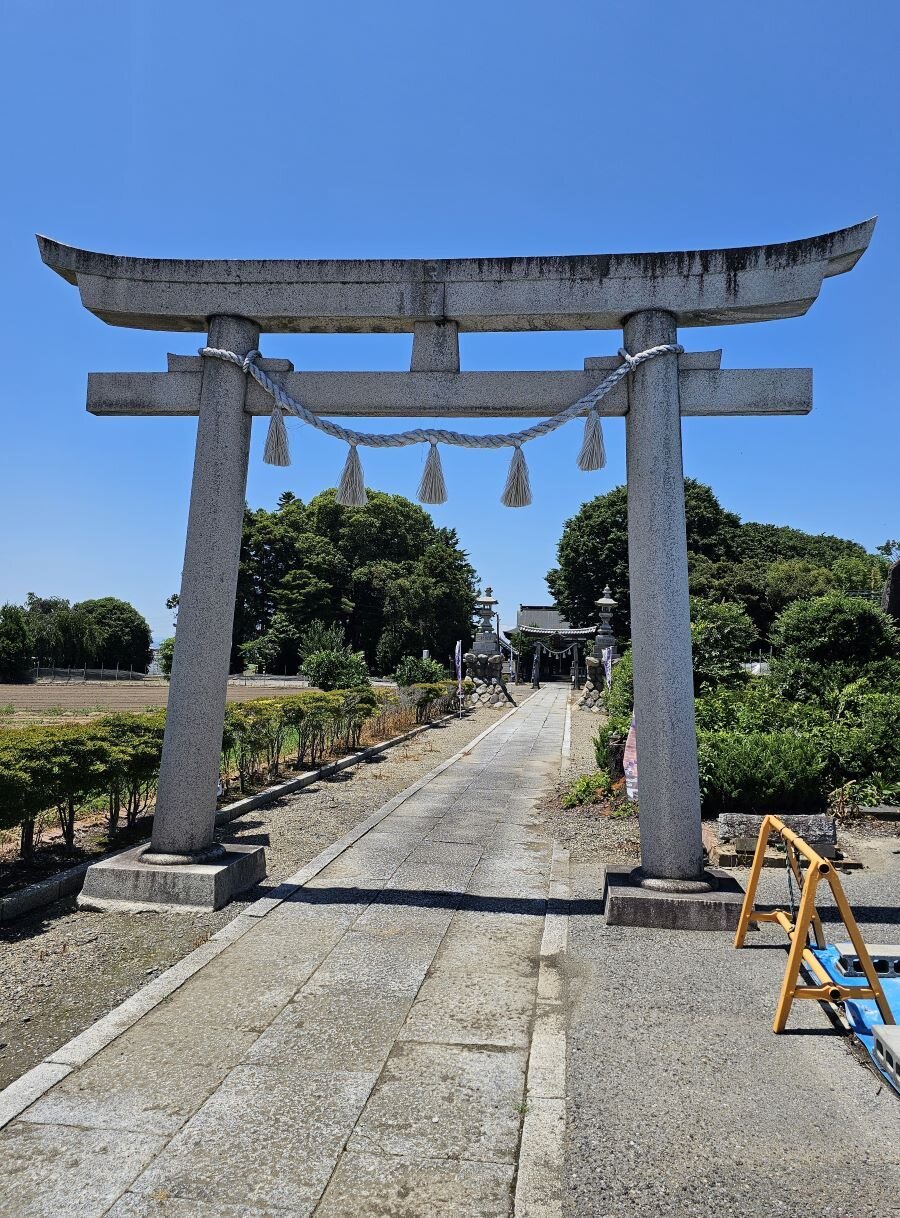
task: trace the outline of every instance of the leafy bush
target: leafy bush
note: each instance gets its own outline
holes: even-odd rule
[[[824,808],[826,803],[826,783],[823,762],[814,740],[788,732],[699,732],[698,749],[703,814],[714,817],[724,811],[755,813],[815,812]]]
[[[403,688],[403,697],[415,709],[416,723],[422,723],[436,711],[448,711],[456,701],[457,691],[456,682],[445,681],[417,683]]]
[[[161,642],[157,652],[157,661],[159,665],[161,675],[167,678],[171,677],[175,645],[175,639],[174,636],[165,639]]]
[[[0,830],[20,829],[20,852],[27,856],[33,848],[36,827],[45,815],[57,815],[68,850],[73,848],[77,813],[89,808],[96,814],[99,799],[106,806],[108,836],[116,834],[123,811],[129,828],[150,805],[156,788],[165,723],[165,711],[146,714],[111,714],[86,723],[0,730]],[[455,706],[456,684],[448,681],[411,686],[405,707],[394,691],[376,691],[368,684],[330,691],[305,690],[291,697],[257,699],[226,705],[222,741],[225,776],[237,771],[242,792],[255,781],[276,777],[286,754],[296,752],[296,765],[318,764],[329,751],[357,749],[366,721],[381,713],[381,730],[397,730],[386,718],[395,712],[401,728],[408,725],[413,707],[418,723]]]
[[[612,788],[612,779],[606,772],[600,771],[595,773],[583,775],[573,781],[562,797],[562,805],[566,808],[571,808],[597,802],[599,798],[608,795]]]
[[[334,690],[367,685],[369,681],[368,669],[362,652],[352,652],[344,648],[343,650],[325,650],[311,653],[304,659],[303,670],[312,685],[326,692]]]
[[[394,678],[399,686],[406,687],[421,683],[438,682],[446,679],[446,669],[435,659],[410,656],[405,656],[397,665]]]
[[[297,646],[301,660],[315,653],[325,651],[341,651],[346,650],[345,628],[339,623],[331,623],[327,624],[320,620],[313,620],[299,632]]]
[[[779,615],[773,631],[773,643],[783,658],[825,666],[837,663],[848,663],[861,667],[872,662],[900,655],[900,636],[890,616],[865,599],[833,593],[815,599],[795,602]]]
[[[691,636],[695,693],[712,686],[733,685],[746,679],[742,664],[747,660],[758,637],[756,629],[746,611],[739,605],[729,602],[718,603],[693,597],[691,601]]]
[[[803,700],[813,700],[866,676],[872,686],[889,691],[900,679],[900,633],[891,618],[868,600],[834,593],[811,600],[795,601],[777,619],[771,636],[778,655],[772,671],[786,697]]]
[[[634,699],[633,688],[633,664],[632,653],[629,648],[613,666],[610,686],[603,695],[603,702],[610,716],[616,718],[631,717]]]

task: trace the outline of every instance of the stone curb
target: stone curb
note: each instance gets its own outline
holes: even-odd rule
[[[561,752],[560,775],[564,776],[566,772],[571,766],[572,742],[571,738],[572,718],[572,704],[571,694],[567,701],[566,706],[565,721]]]
[[[564,904],[570,897],[569,852],[554,843],[551,867],[549,896],[541,945],[536,1008],[528,1063],[524,1114],[519,1151],[514,1204],[514,1218],[562,1218],[563,1208],[562,1188],[566,1118],[566,1078],[567,1034],[563,966],[568,944],[568,916]]]
[[[429,729],[458,716],[449,714],[431,723],[420,725],[405,733],[376,744],[302,776],[271,787],[219,809],[216,813],[216,825],[221,826],[255,809],[373,757]],[[120,850],[77,865],[57,875],[31,885],[0,899],[0,925],[6,924],[27,913],[51,904],[65,896],[76,894],[81,890],[87,869],[102,857],[109,858]]]
[[[463,748],[389,801],[351,831],[320,853],[303,868],[273,889],[272,894],[258,900],[198,947],[0,1092],[0,1129],[17,1117],[76,1067],[83,1065],[158,1005],[205,965],[258,924],[258,920],[268,914],[409,798],[463,757],[523,706],[527,699],[497,719]],[[388,746],[406,737],[401,737],[376,748]],[[422,725],[413,734],[433,725]]]

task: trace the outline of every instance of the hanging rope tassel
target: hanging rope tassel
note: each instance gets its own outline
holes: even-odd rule
[[[506,484],[500,501],[505,507],[514,508],[527,506],[532,503],[532,496],[528,468],[521,445],[517,444],[510,462]]]
[[[273,405],[265,446],[263,459],[265,463],[275,466],[285,467],[290,465],[290,457],[288,436],[281,407],[276,401]]]
[[[351,444],[341,476],[336,495],[336,503],[343,506],[354,507],[366,506],[368,502],[363,472],[356,444]]]
[[[579,469],[585,472],[600,470],[606,465],[606,455],[600,419],[597,411],[592,409],[586,417],[583,441],[577,460]]]
[[[418,501],[424,504],[444,504],[447,500],[447,493],[440,455],[436,443],[431,442],[429,451],[417,492]]]

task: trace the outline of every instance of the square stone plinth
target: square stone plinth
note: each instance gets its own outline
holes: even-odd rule
[[[706,874],[715,878],[718,887],[709,891],[690,893],[665,892],[641,887],[634,879],[632,866],[607,866],[604,887],[604,908],[608,925],[635,926],[679,930],[711,930],[732,931],[736,929],[744,894],[737,880],[721,869],[709,869]]]
[[[171,909],[189,912],[217,910],[229,903],[236,894],[250,887],[266,877],[264,847],[229,844],[223,856],[212,863],[163,866],[141,862],[141,857],[147,846],[143,844],[93,864],[87,871],[84,885],[78,899],[78,906],[85,909],[133,911]]]

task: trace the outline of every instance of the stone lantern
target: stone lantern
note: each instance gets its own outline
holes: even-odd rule
[[[619,603],[611,597],[611,591],[608,585],[604,588],[602,596],[594,602],[598,610],[599,624],[595,640],[594,653],[594,658],[601,659],[603,650],[611,647],[613,655],[615,655],[616,639],[611,627],[611,621],[613,612]]]
[[[493,589],[489,586],[475,600],[475,615],[477,619],[475,639],[473,649],[478,655],[493,655],[500,654],[500,647],[499,638],[494,627],[495,607],[499,601],[493,596]]]

